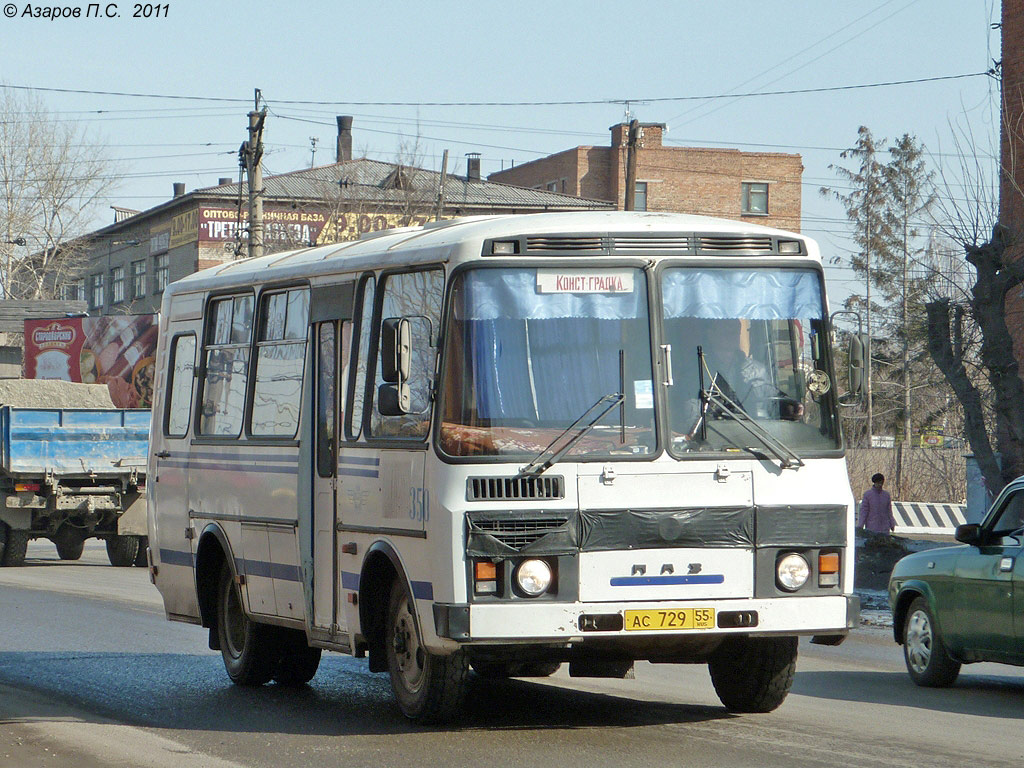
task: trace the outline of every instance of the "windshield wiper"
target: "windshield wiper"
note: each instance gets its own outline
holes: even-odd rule
[[[748,432],[762,442],[765,447],[779,460],[782,468],[801,467],[805,464],[798,454],[762,427],[734,400],[726,394],[719,380],[721,375],[716,373],[712,378],[708,388],[704,389],[703,367],[704,363],[702,347],[698,346],[697,350],[699,366],[701,409],[698,425],[701,430],[702,439],[706,441],[707,414],[710,407],[714,407],[735,421]],[[745,449],[756,456],[757,452],[746,446]]]
[[[558,461],[584,436],[592,429],[601,418],[613,408],[624,401],[624,393],[609,393],[600,398],[563,431],[543,450],[528,464],[522,468],[516,477],[533,477],[541,474]],[[580,428],[560,449],[553,450],[555,445],[573,430]],[[595,415],[581,427],[578,426],[596,411]]]

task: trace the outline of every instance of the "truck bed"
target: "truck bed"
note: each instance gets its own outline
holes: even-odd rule
[[[145,470],[151,414],[148,409],[44,409],[1,406],[0,411],[0,432],[2,436],[0,447],[0,471],[12,476],[42,476],[48,472],[60,476],[78,476],[94,474],[101,476],[123,475],[135,468],[141,475]]]

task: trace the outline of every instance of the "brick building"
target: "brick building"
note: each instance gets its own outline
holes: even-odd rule
[[[351,119],[339,118],[337,163],[263,178],[264,244],[267,253],[313,245],[355,239],[365,233],[443,218],[481,214],[520,213],[611,209],[611,203],[543,190],[528,189],[479,178],[479,156],[469,155],[465,176],[447,175],[442,186],[441,172],[366,159],[351,159]],[[184,184],[174,183],[174,197],[142,213],[115,207],[115,223],[81,238],[87,255],[80,278],[64,287],[63,298],[86,301],[90,315],[157,312],[165,285],[196,271],[245,256],[244,243],[247,231],[247,206],[238,204],[248,196],[248,185],[221,178],[217,185],[186,193]]]
[[[663,145],[664,124],[642,122],[636,157],[636,210],[680,212],[744,220],[763,225],[795,231],[800,229],[802,160],[800,155],[705,148],[669,147]],[[580,146],[488,175],[490,180],[541,190],[613,202],[619,210],[624,208],[629,124],[612,125],[610,147]]]

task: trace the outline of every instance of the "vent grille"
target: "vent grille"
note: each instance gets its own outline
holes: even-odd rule
[[[691,247],[689,238],[684,236],[652,236],[648,237],[617,237],[613,239],[613,250],[687,250]]]
[[[774,252],[775,248],[771,237],[745,237],[725,236],[721,237],[703,236],[699,238],[698,249],[703,252]]]
[[[564,480],[562,476],[516,477],[481,477],[469,478],[467,485],[467,500],[472,501],[556,499],[564,498]]]
[[[519,550],[535,542],[546,535],[563,529],[570,519],[567,515],[506,519],[474,519],[470,521],[472,532],[487,534],[497,539],[503,544],[514,549]]]
[[[603,241],[601,237],[527,237],[527,252],[536,251],[603,251]]]

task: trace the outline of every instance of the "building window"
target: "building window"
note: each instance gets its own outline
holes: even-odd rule
[[[160,293],[165,289],[168,283],[168,253],[163,253],[153,257],[154,269],[154,293]]]
[[[761,182],[744,182],[742,185],[742,194],[741,209],[743,214],[758,215],[768,215],[768,184]]]
[[[64,300],[71,301],[86,301],[86,283],[84,279],[80,279],[63,285],[61,289],[61,296]]]
[[[104,303],[104,278],[103,274],[95,274],[91,276],[91,295],[90,308],[95,309],[103,307]]]
[[[133,298],[140,298],[146,295],[146,264],[144,260],[136,261],[131,263],[132,277],[132,294]]]
[[[122,265],[111,270],[111,303],[114,304],[124,302],[125,298],[125,269]]]
[[[558,192],[559,187],[559,183],[556,181],[551,181],[546,184],[546,191],[553,192]]]
[[[636,211],[647,211],[647,182],[635,182],[634,209]]]

